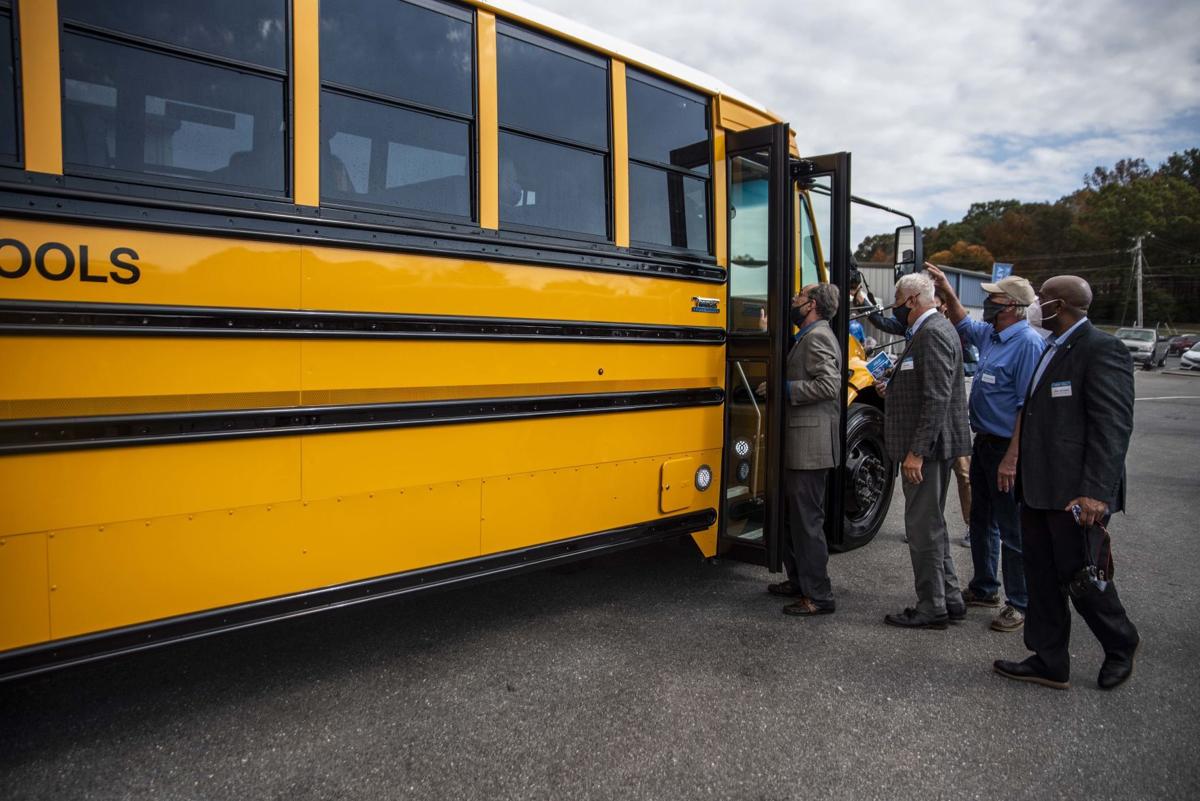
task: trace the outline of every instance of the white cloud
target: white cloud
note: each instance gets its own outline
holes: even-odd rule
[[[1174,150],[1200,145],[1200,2],[1097,0],[1086,3],[1009,0],[1003,3],[772,0],[739,4],[701,0],[537,0],[548,9],[710,73],[767,105],[793,125],[802,152],[852,151],[855,192],[913,212],[923,224],[961,217],[970,202],[1013,197],[1026,201],[1053,200],[1081,186],[1083,174],[1124,157],[1144,157],[1153,166]]]

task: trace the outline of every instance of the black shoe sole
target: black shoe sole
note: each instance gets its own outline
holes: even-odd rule
[[[909,624],[894,622],[886,616],[884,619],[885,624],[891,626],[903,629],[914,630],[946,630],[949,626],[949,620],[932,621],[920,624]]]
[[[1016,681],[1036,684],[1054,689],[1065,690],[1069,689],[1070,685],[1069,681],[1065,682],[1058,682],[1043,676],[1031,675],[1020,675],[1001,670],[999,667],[993,666],[994,672],[1006,678]]]

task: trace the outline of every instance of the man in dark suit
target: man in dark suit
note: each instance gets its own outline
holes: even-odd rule
[[[1122,606],[1113,583],[1104,528],[1112,513],[1125,508],[1125,458],[1133,426],[1134,388],[1131,356],[1118,340],[1092,326],[1085,316],[1092,300],[1091,288],[1081,277],[1059,275],[1044,282],[1040,292],[1043,325],[1053,332],[1032,380],[1018,425],[1020,444],[1017,479],[1022,502],[1021,525],[1029,601],[1024,640],[1033,655],[1021,662],[997,660],[993,669],[1006,677],[1066,690],[1069,685],[1069,649],[1070,613],[1066,602],[1068,595],[1106,653],[1097,681],[1101,689],[1112,689],[1130,677],[1140,638]],[[1106,573],[1093,582],[1083,570],[1091,563]]]
[[[953,461],[971,450],[959,336],[950,321],[937,312],[933,280],[919,273],[903,276],[896,285],[894,315],[906,325],[909,342],[886,385],[885,446],[890,458],[901,465],[905,503],[905,525],[918,599],[917,607],[884,617],[887,624],[904,628],[945,629],[949,620],[965,618],[965,605],[950,550],[944,511]]]
[[[841,349],[828,321],[836,314],[840,301],[837,286],[830,284],[815,284],[804,287],[793,300],[791,322],[800,328],[787,360],[787,427],[785,439],[788,538],[783,556],[788,580],[767,586],[770,593],[798,598],[782,609],[786,615],[807,616],[832,613],[836,607],[827,570],[828,554],[824,525],[827,471],[839,462],[840,450]]]

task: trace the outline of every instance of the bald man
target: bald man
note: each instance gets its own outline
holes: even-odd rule
[[[1140,639],[1116,592],[1105,526],[1112,514],[1125,508],[1125,461],[1133,424],[1134,390],[1131,356],[1117,339],[1093,327],[1086,317],[1093,296],[1087,282],[1075,276],[1059,276],[1046,281],[1040,291],[1043,326],[1052,332],[1034,373],[1017,426],[1020,445],[1017,478],[1021,509],[1022,544],[1029,599],[1024,634],[1025,645],[1033,654],[1021,662],[996,660],[994,670],[1009,678],[1065,690],[1069,685],[1070,662],[1069,647],[1070,619],[1068,596],[1104,649],[1105,657],[1097,678],[1100,689],[1113,689],[1129,678]],[[1094,564],[1094,574],[1085,569]]]

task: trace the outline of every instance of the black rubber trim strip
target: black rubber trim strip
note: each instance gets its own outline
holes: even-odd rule
[[[716,327],[618,323],[489,317],[420,315],[98,303],[0,300],[0,334],[50,336],[124,336],[400,339],[607,342],[720,345],[726,340],[724,330]]]
[[[442,425],[720,405],[725,397],[720,387],[614,393],[576,394],[418,402],[290,407],[218,411],[0,420],[0,456],[72,450],[185,443],[203,441]]]
[[[79,224],[123,227],[329,246],[340,246],[460,258],[469,258],[719,283],[726,279],[726,270],[711,260],[670,256],[634,248],[620,249],[608,243],[593,243],[487,230],[473,225],[441,223],[367,212],[300,206],[276,200],[220,197],[221,205],[213,203],[213,196],[201,192],[138,186],[127,195],[121,182],[0,170],[0,213]]]
[[[421,592],[450,589],[669,539],[710,528],[716,520],[716,510],[708,509],[469,560],[218,609],[16,649],[0,655],[0,682],[125,654],[352,605]]]

